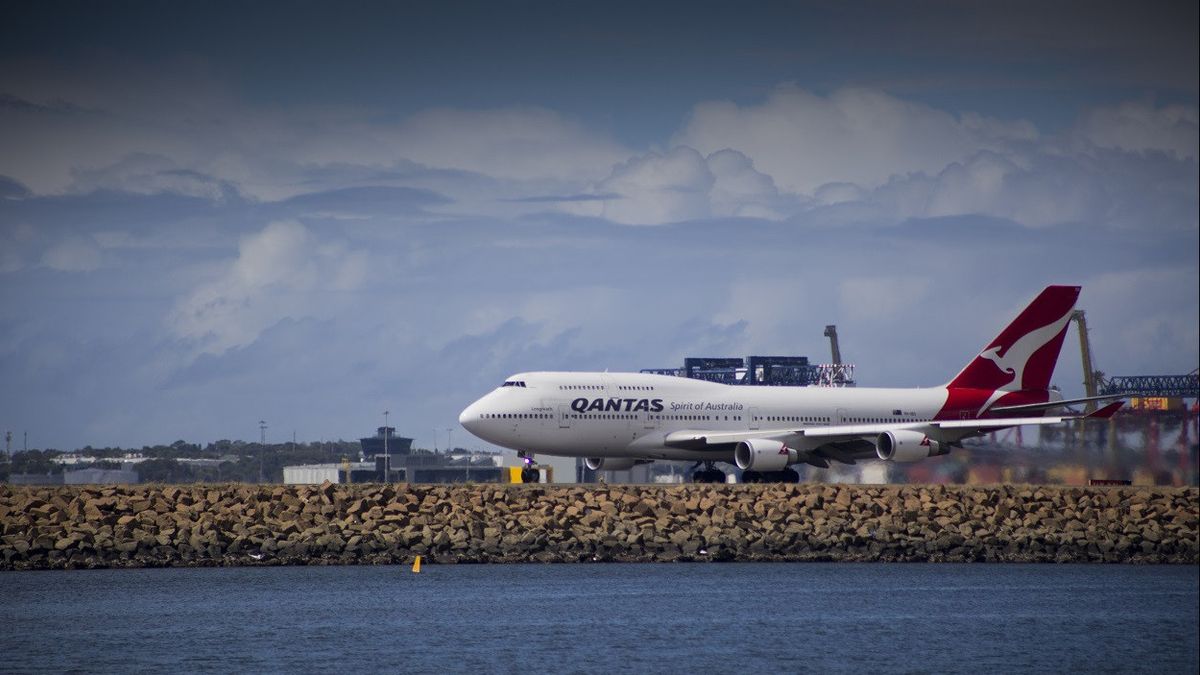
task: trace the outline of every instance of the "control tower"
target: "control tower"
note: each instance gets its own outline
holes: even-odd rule
[[[376,435],[360,439],[361,448],[364,458],[370,459],[384,454],[385,437],[387,441],[387,454],[392,457],[410,455],[413,439],[396,436],[394,427],[378,427]]]

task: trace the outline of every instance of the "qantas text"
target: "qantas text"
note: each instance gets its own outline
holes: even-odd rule
[[[628,398],[624,399],[614,398],[605,399],[601,398],[592,399],[578,398],[571,401],[571,408],[580,413],[597,411],[602,412],[629,412],[636,411],[659,412],[663,411],[662,399],[634,399]]]

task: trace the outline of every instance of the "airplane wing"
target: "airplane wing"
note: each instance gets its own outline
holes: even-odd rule
[[[912,430],[936,436],[945,441],[955,441],[971,436],[1015,426],[1056,424],[1072,418],[1060,416],[1056,417],[1034,417],[935,421],[923,422],[858,424],[782,429],[732,431],[679,430],[666,435],[665,444],[671,447],[697,449],[713,445],[732,444],[751,439],[766,439],[783,441],[802,439],[818,439],[828,442],[847,440],[872,439],[880,433],[899,430]]]
[[[902,423],[851,424],[816,427],[736,431],[681,430],[667,434],[663,442],[666,446],[694,450],[728,451],[737,443],[753,439],[777,440],[792,448],[849,463],[854,460],[874,456],[874,443],[877,436],[888,431],[909,430],[922,433],[943,443],[956,444],[964,439],[1015,426],[1050,425],[1083,418],[1108,419],[1122,406],[1123,402],[1116,402],[1085,416],[1077,415],[1040,417],[983,418]]]

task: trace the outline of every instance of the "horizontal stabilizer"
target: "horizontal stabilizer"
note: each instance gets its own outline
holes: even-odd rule
[[[1024,412],[1046,410],[1083,403],[1110,400],[1128,397],[1128,394],[1110,394],[1103,395],[1027,404],[991,407],[987,412],[995,413]]]
[[[1117,401],[1097,410],[1090,414],[1086,415],[1085,419],[1109,419],[1124,405],[1124,401]]]

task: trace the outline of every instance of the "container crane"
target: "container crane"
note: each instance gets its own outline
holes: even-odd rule
[[[835,365],[842,364],[838,339],[836,325],[826,325],[824,332],[824,336],[830,338],[832,362]]]
[[[1098,382],[1103,380],[1103,373],[1094,371],[1086,319],[1084,310],[1075,309],[1071,314],[1070,319],[1076,322],[1079,336],[1084,382],[1085,396],[1093,397],[1098,395]],[[1085,413],[1095,412],[1096,401],[1088,401],[1085,406]]]

